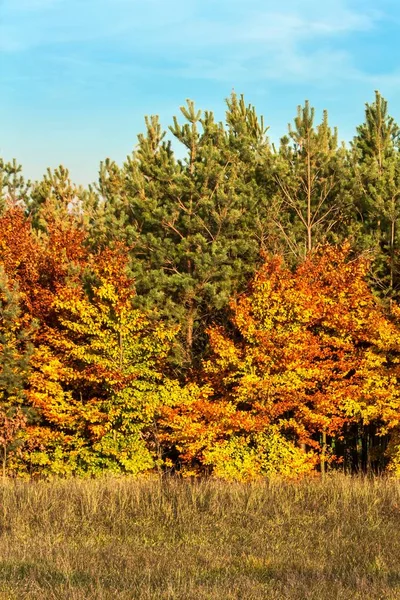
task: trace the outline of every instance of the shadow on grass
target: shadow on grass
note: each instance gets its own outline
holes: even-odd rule
[[[54,587],[68,584],[74,587],[90,587],[94,582],[94,578],[82,571],[77,571],[67,574],[59,570],[51,569],[48,565],[44,566],[27,562],[16,563],[0,562],[0,582],[13,583],[17,582],[22,583],[29,581],[34,581],[42,587]]]

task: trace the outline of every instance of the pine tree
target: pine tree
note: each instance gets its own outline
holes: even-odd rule
[[[359,225],[358,245],[362,248],[371,247],[375,258],[371,274],[374,285],[379,294],[390,299],[397,298],[400,291],[400,274],[399,253],[400,235],[398,229],[400,210],[399,202],[400,194],[400,156],[399,151],[400,129],[388,112],[388,103],[377,90],[374,103],[366,105],[365,122],[357,128],[357,134],[352,145],[354,156],[354,194]]]
[[[47,231],[47,221],[52,220],[60,222],[65,222],[68,229],[68,223],[74,220],[78,222],[82,221],[81,208],[81,197],[83,194],[83,190],[72,183],[68,169],[61,165],[56,169],[52,170],[49,168],[41,181],[35,183],[32,188],[31,197],[28,204],[27,213],[31,217],[34,228],[40,231]]]
[[[251,106],[246,107],[243,100],[232,96],[228,102],[227,127],[216,122],[212,113],[198,111],[191,100],[180,110],[186,122],[180,124],[176,116],[170,131],[186,152],[186,158],[177,160],[157,117],[146,118],[146,134],[139,136],[138,148],[120,170],[110,160],[104,163],[100,172],[99,197],[92,224],[91,237],[98,237],[99,243],[110,243],[110,238],[121,240],[131,248],[131,263],[137,291],[136,300],[142,307],[156,309],[161,317],[180,324],[183,356],[190,365],[193,347],[201,345],[204,329],[211,317],[226,307],[232,294],[242,287],[256,267],[264,224],[259,189],[255,182],[256,165],[268,148],[265,127]]]
[[[273,175],[272,161],[273,155],[267,134],[269,127],[265,126],[263,116],[258,117],[254,106],[245,104],[243,95],[239,97],[233,92],[227,100],[226,124],[227,124],[228,143],[230,150],[237,153],[242,164],[240,176],[243,184],[252,200],[249,210],[251,211],[252,225],[252,231],[255,236],[262,251],[276,253],[280,252],[282,248],[279,237],[275,230],[274,219],[276,215],[275,211],[276,207],[273,198],[276,185]]]
[[[29,195],[31,186],[31,182],[24,179],[22,172],[22,166],[17,163],[16,159],[14,159],[10,162],[4,162],[4,160],[0,158],[0,215],[3,214],[8,206],[26,206],[29,200]]]
[[[284,242],[294,256],[299,259],[311,251],[316,244],[332,240],[334,232],[338,231],[347,214],[348,208],[341,195],[340,174],[345,167],[346,152],[343,146],[339,147],[337,129],[332,130],[328,122],[328,113],[324,111],[322,123],[315,127],[315,111],[306,100],[303,107],[299,105],[293,128],[289,124],[289,135],[282,138],[279,150],[274,159],[274,176],[277,187],[275,199],[275,225],[280,232]]]

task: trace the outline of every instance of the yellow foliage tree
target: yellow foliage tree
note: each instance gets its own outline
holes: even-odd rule
[[[136,474],[155,467],[163,461],[157,435],[157,416],[160,405],[170,396],[165,391],[165,385],[173,390],[175,383],[166,381],[164,373],[166,360],[176,332],[165,328],[162,324],[154,325],[141,311],[133,309],[131,300],[134,293],[132,282],[126,275],[126,263],[121,252],[107,250],[92,257],[84,273],[80,274],[82,285],[73,282],[60,290],[53,303],[56,324],[46,342],[39,347],[35,356],[37,367],[32,374],[30,396],[32,403],[39,409],[48,426],[32,426],[29,431],[31,443],[36,449],[31,448],[30,460],[43,471],[58,472],[96,473],[105,470]]]
[[[349,245],[339,248],[325,247],[312,254],[293,272],[278,258],[268,259],[256,276],[248,292],[231,303],[233,330],[229,333],[219,326],[208,330],[213,354],[205,365],[205,377],[210,388],[198,398],[168,410],[169,435],[175,439],[184,460],[202,466],[211,465],[217,475],[240,478],[275,473],[298,475],[319,464],[324,471],[327,460],[335,457],[347,429],[356,426],[360,437],[365,427],[374,426],[375,437],[396,429],[399,422],[400,396],[398,383],[400,348],[400,331],[396,324],[387,318],[365,282],[368,265],[362,258],[352,259]]]

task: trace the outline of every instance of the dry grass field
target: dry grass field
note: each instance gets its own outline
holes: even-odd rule
[[[320,600],[324,598],[349,600],[383,600],[400,599],[400,484],[392,480],[334,477],[297,483],[229,484],[210,480],[191,483],[174,479],[134,481],[129,479],[77,480],[30,483],[0,483],[1,516],[0,527],[0,598],[10,600],[92,600],[156,600],[261,599]]]

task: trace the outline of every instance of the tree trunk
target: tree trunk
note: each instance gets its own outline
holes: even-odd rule
[[[311,169],[310,143],[310,137],[308,134],[308,141],[307,164],[307,218],[307,254],[311,252],[312,248],[312,219],[311,208],[312,192]]]
[[[362,431],[361,434],[361,470],[365,475],[368,471],[368,465],[369,459],[368,461],[369,448],[368,437],[369,435],[368,428],[364,426]]]
[[[327,441],[326,430],[324,429],[322,433],[322,447],[320,464],[321,472],[322,477],[325,477],[326,471],[326,455]]]
[[[123,367],[123,335],[121,331],[121,329],[118,333],[118,337],[119,353],[119,362],[120,370],[122,373]]]
[[[395,229],[395,220],[396,219],[392,218],[391,225],[391,229],[390,250],[390,283],[391,291],[393,294],[394,282],[394,251]]]
[[[6,471],[7,453],[7,448],[5,444],[3,446],[3,478],[5,481],[6,477]]]
[[[193,340],[194,320],[194,311],[193,300],[191,300],[189,304],[189,308],[187,317],[186,340],[186,348],[187,356],[190,361],[192,356]]]

